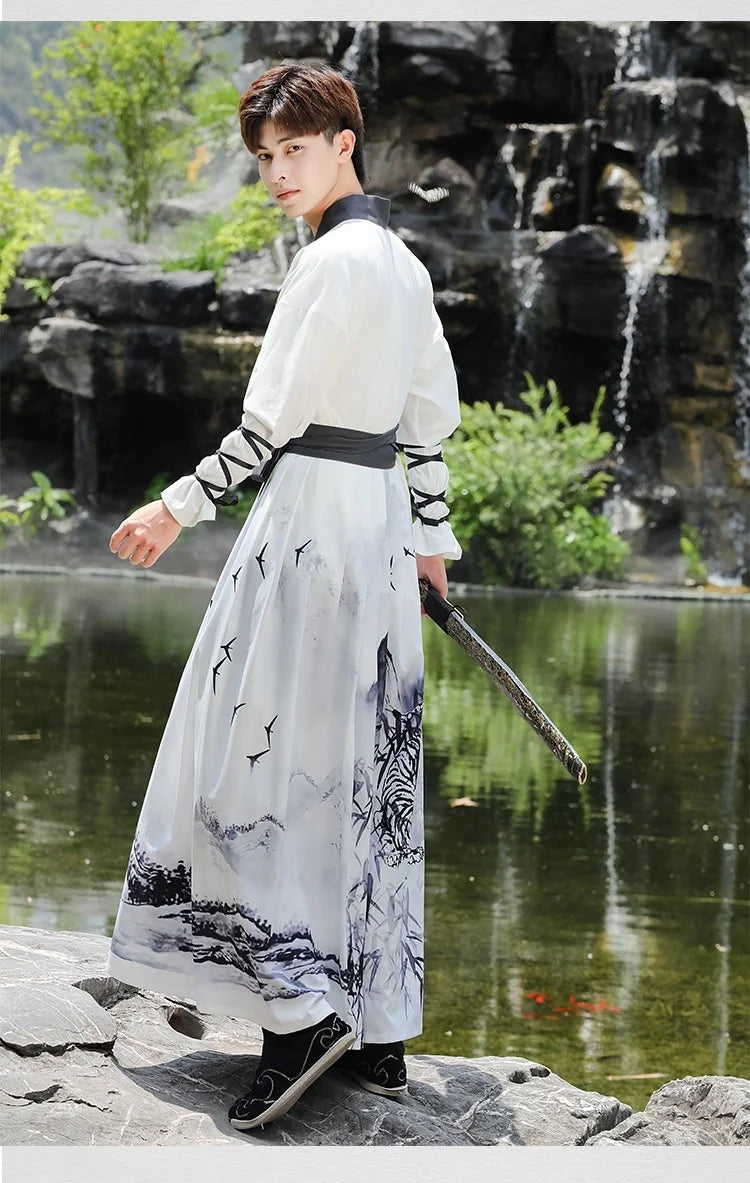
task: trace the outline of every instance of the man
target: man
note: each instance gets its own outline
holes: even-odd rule
[[[460,420],[455,371],[434,306],[429,273],[388,226],[389,201],[364,194],[363,123],[356,92],[349,82],[328,66],[286,63],[265,71],[239,100],[240,130],[268,191],[290,217],[303,216],[316,238],[294,255],[245,393],[241,425],[194,469],[122,523],[109,542],[111,550],[136,565],[151,566],[184,528],[213,517],[228,488],[249,476],[266,479],[216,586],[177,691],[138,823],[111,946],[109,971],[132,984],[194,998],[203,1011],[249,1017],[264,1029],[262,1059],[249,1091],[229,1109],[233,1126],[248,1130],[283,1116],[315,1079],[338,1059],[369,1090],[396,1097],[406,1089],[403,1040],[421,1033],[423,980],[422,657],[418,576],[447,593],[444,558],[462,553],[446,519],[447,472],[439,446]],[[405,452],[408,477],[394,459],[397,446]]]

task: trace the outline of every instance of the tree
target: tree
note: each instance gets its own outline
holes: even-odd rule
[[[187,34],[174,23],[139,21],[78,22],[74,30],[44,49],[45,65],[33,72],[40,106],[31,110],[49,143],[80,146],[84,151],[76,178],[92,191],[113,199],[125,214],[128,231],[134,241],[144,242],[151,232],[156,205],[170,189],[171,181],[184,174],[188,153],[186,132],[192,124],[184,108],[185,90],[195,76],[200,57]],[[63,89],[63,100],[50,88],[53,80]]]
[[[19,259],[28,246],[43,241],[51,222],[51,206],[56,205],[88,212],[85,194],[81,191],[60,189],[46,186],[33,191],[16,185],[14,176],[21,161],[21,132],[8,140],[4,161],[0,170],[0,321],[7,318],[2,309],[8,289],[15,275]],[[25,280],[25,284],[32,290],[40,281]]]

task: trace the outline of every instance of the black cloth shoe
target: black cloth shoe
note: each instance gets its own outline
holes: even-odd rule
[[[296,1102],[306,1089],[350,1047],[356,1037],[353,1029],[335,1014],[331,1014],[315,1025],[290,1034],[280,1035],[263,1029],[264,1038],[261,1059],[250,1091],[235,1101],[229,1110],[229,1119],[232,1126],[241,1130],[247,1130],[270,1122],[284,1115]]]
[[[351,1074],[363,1088],[370,1092],[386,1096],[397,1096],[407,1092],[407,1076],[404,1055],[404,1043],[400,1041],[386,1044],[373,1044],[363,1043],[361,1049],[348,1051],[340,1058],[339,1067]]]

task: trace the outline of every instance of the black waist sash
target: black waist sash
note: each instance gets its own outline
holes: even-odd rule
[[[384,469],[394,467],[398,449],[396,444],[397,426],[382,433],[370,433],[354,429],[311,423],[301,436],[292,438],[284,445],[278,448],[251,478],[261,485],[265,483],[279,459],[286,452]]]
[[[395,464],[397,426],[379,434],[375,434],[352,429],[311,423],[301,437],[293,437],[279,450],[379,468],[392,468]]]

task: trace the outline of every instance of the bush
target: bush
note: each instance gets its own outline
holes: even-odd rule
[[[685,570],[684,575],[687,582],[696,585],[702,585],[707,582],[708,574],[706,566],[702,559],[701,554],[704,540],[699,530],[690,524],[683,523],[680,528],[680,549],[683,557]]]
[[[2,310],[7,292],[14,277],[21,256],[28,246],[43,241],[49,229],[52,207],[56,205],[85,212],[91,212],[83,191],[44,187],[34,190],[16,186],[15,175],[22,159],[20,147],[22,136],[20,132],[7,141],[4,161],[0,170],[0,320],[7,318]],[[47,299],[52,286],[47,279],[25,279],[24,284],[38,299]]]
[[[65,517],[69,509],[75,509],[76,501],[72,493],[68,490],[53,488],[49,479],[44,473],[33,470],[32,474],[35,484],[15,499],[4,496],[0,499],[0,541],[4,541],[6,535],[19,531],[26,537],[33,538],[42,530]]]
[[[461,563],[467,578],[518,586],[557,589],[575,584],[582,576],[614,578],[622,576],[628,545],[612,534],[609,521],[589,508],[600,502],[612,478],[599,467],[612,449],[613,437],[598,427],[605,388],[600,388],[589,421],[572,425],[554,380],[539,387],[526,372],[527,390],[521,397],[529,413],[482,403],[462,407],[462,423],[442,448],[452,476],[451,521],[465,551]]]
[[[282,211],[272,204],[262,182],[242,187],[233,201],[229,218],[216,214],[208,215],[180,232],[178,236],[178,256],[161,264],[164,271],[180,269],[213,270],[217,278],[229,257],[241,251],[257,251],[278,234],[283,217]]]

